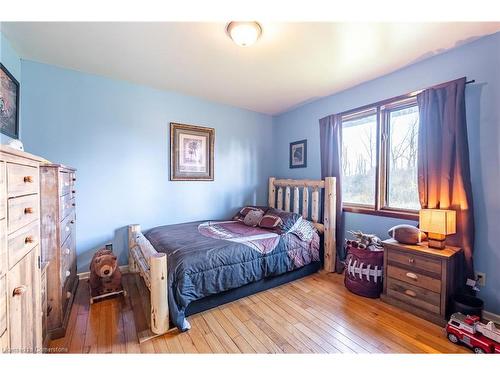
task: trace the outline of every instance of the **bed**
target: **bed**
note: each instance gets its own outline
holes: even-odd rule
[[[139,334],[139,340],[143,341],[176,328],[182,331],[191,328],[186,318],[190,315],[296,279],[318,271],[322,265],[326,271],[333,272],[335,268],[335,179],[330,177],[320,180],[305,180],[277,179],[272,176],[269,181],[268,207],[275,212],[281,212],[284,217],[293,217],[286,230],[277,232],[270,229],[247,226],[235,220],[217,221],[204,221],[156,227],[142,233],[139,224],[129,225],[129,271],[134,274],[139,287],[144,290],[143,297],[149,313],[149,329]]]

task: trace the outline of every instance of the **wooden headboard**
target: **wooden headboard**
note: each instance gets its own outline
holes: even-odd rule
[[[293,179],[278,179],[274,177],[270,177],[269,182],[268,205],[271,207],[301,214],[303,218],[310,220],[320,232],[324,234],[324,269],[330,272],[335,272],[336,252],[336,241],[335,237],[336,227],[336,179],[333,177],[327,177],[323,180],[313,180],[305,179],[301,180]],[[324,189],[324,195],[321,194],[321,189]],[[322,217],[321,221],[321,207],[323,208]]]

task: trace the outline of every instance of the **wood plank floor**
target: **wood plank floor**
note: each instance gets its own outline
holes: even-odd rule
[[[90,305],[86,280],[80,283],[71,313],[66,336],[51,342],[50,347],[66,348],[69,353],[469,353],[467,349],[451,344],[446,338],[442,328],[380,301],[363,298],[352,294],[345,289],[342,276],[322,272],[190,317],[192,329],[184,333],[170,333],[141,344],[138,343],[137,333],[146,328],[146,322],[138,290],[131,275],[124,276],[124,286],[129,296],[103,301]]]

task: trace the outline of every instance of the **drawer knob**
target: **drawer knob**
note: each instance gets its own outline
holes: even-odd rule
[[[66,298],[69,299],[71,298],[72,294],[72,293],[68,291],[66,295]]]
[[[70,223],[73,224],[76,222],[73,220],[71,220]]]
[[[411,257],[409,259],[408,257],[408,261],[411,265],[412,264],[415,262],[415,259]]]
[[[416,298],[416,293],[414,291],[406,289],[404,293],[409,296],[414,298],[415,296]]]
[[[76,203],[74,203],[70,204],[74,207],[76,206]]]
[[[33,183],[33,177],[31,176],[24,176],[24,179],[23,179],[25,183]]]
[[[65,227],[66,232],[70,230],[70,227],[68,226]]]
[[[76,190],[72,190],[72,194],[75,194],[76,192]]]
[[[65,273],[65,274],[68,278],[71,274],[71,273],[68,269]]]
[[[72,181],[75,182],[76,180],[75,176],[74,178],[73,176]]]
[[[14,289],[12,295],[15,296],[19,296],[25,293],[27,289],[27,286],[23,285],[22,285],[15,288]]]
[[[65,250],[65,254],[68,255],[70,254],[70,249],[68,248],[66,249]]]
[[[34,241],[33,237],[31,236],[27,236],[25,239],[25,244],[33,243]]]
[[[34,211],[32,207],[28,207],[24,209],[24,213],[27,214],[32,214]]]
[[[418,276],[416,274],[409,272],[405,274],[407,275],[406,276],[411,279],[414,280],[418,280]]]

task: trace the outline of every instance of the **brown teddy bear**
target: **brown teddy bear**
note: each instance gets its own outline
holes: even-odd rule
[[[90,275],[89,282],[91,294],[92,297],[96,297],[104,294],[113,293],[117,293],[123,291],[121,280],[121,273],[119,268],[117,265],[117,258],[111,250],[103,248],[97,251],[93,257],[90,266]]]

